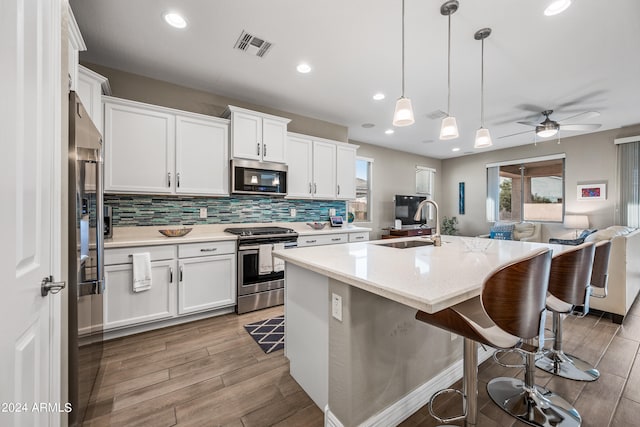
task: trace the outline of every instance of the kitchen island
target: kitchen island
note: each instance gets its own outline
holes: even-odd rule
[[[273,252],[286,261],[285,322],[286,339],[285,354],[290,359],[290,373],[324,412],[327,425],[394,425],[425,404],[435,390],[447,387],[462,376],[462,340],[447,332],[415,320],[416,309],[432,313],[479,295],[483,281],[495,268],[541,247],[551,247],[556,254],[566,250],[566,246],[493,240],[483,252],[471,251],[461,237],[444,236],[441,248],[429,245],[399,249],[395,243],[409,242],[409,246],[425,242],[426,238],[409,238],[330,246],[303,248]]]

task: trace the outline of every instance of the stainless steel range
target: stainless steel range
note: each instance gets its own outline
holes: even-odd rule
[[[278,268],[277,262],[271,264],[270,251],[274,248],[282,247],[286,249],[296,247],[298,234],[292,229],[281,227],[240,227],[224,229],[225,231],[238,236],[237,267],[237,301],[236,312],[240,314],[264,308],[284,304],[284,272],[282,268]]]

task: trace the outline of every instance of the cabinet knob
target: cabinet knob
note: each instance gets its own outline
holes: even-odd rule
[[[180,266],[179,271],[179,282],[182,282],[183,280],[183,268],[184,267]]]
[[[171,187],[171,174],[169,171],[167,174],[167,187]]]
[[[173,268],[170,268],[169,271],[169,283],[173,283]]]
[[[260,156],[260,147],[261,145],[258,141],[257,146],[257,155]]]
[[[180,185],[180,173],[177,173],[176,176],[176,185],[179,189]]]
[[[337,188],[337,193],[339,196],[340,192],[340,186],[338,183]]]

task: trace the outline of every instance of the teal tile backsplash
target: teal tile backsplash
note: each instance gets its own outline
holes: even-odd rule
[[[238,196],[216,198],[148,196],[144,195],[122,195],[104,194],[104,204],[113,207],[113,227],[132,226],[149,226],[211,224],[281,222],[328,221],[330,208],[336,209],[336,214],[344,217],[346,213],[346,203],[342,201],[298,200],[270,197]],[[207,208],[208,214],[206,219],[199,218],[199,208]],[[295,219],[290,216],[291,207],[297,210]]]

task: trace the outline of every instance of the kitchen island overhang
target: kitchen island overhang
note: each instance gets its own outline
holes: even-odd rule
[[[290,361],[291,374],[326,414],[327,419],[334,425],[367,425],[382,421],[396,422],[409,415],[425,403],[432,392],[454,382],[461,377],[462,340],[440,329],[414,321],[416,309],[432,313],[479,295],[484,278],[497,267],[541,247],[551,247],[556,254],[567,250],[565,246],[507,241],[495,241],[483,252],[471,252],[460,237],[444,236],[442,247],[426,246],[403,249],[383,246],[384,241],[320,247],[301,248],[273,253],[287,261],[285,296],[286,341],[285,352]],[[332,317],[332,295],[341,298],[342,320]],[[422,240],[413,237],[397,241]]]

